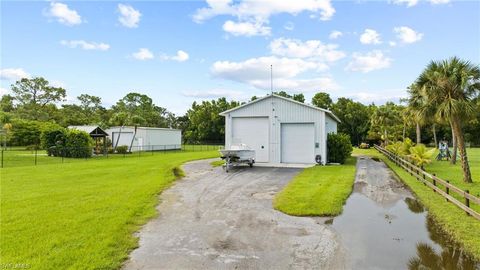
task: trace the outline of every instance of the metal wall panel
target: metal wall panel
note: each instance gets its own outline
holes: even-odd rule
[[[237,110],[231,112],[226,115],[226,131],[225,136],[226,144],[226,148],[230,148],[232,141],[232,135],[231,122],[232,117],[269,117],[270,146],[269,148],[270,154],[270,162],[281,163],[281,123],[313,123],[315,132],[315,143],[318,143],[318,148],[315,148],[315,155],[322,155],[322,161],[325,161],[326,153],[326,127],[325,112],[273,96],[243,107]]]

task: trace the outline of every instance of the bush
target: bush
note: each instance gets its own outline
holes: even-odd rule
[[[42,132],[41,137],[41,142],[42,148],[46,149],[49,156],[62,156],[63,154],[62,150],[66,142],[66,131],[64,128],[60,127],[55,127],[46,130]]]
[[[81,158],[91,157],[92,155],[93,140],[88,133],[74,129],[69,129],[66,133],[65,154],[66,157]]]
[[[370,147],[371,146],[367,143],[361,143],[359,146],[360,149],[369,149]]]
[[[116,149],[117,153],[120,154],[126,154],[128,151],[128,146],[126,145],[120,145],[122,146],[118,146]]]
[[[327,138],[327,152],[328,162],[339,163],[343,164],[345,161],[351,154],[353,150],[349,135],[341,133],[336,134],[330,133]]]

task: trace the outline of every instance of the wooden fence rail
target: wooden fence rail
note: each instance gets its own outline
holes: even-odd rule
[[[407,172],[425,185],[430,187],[435,192],[444,197],[447,201],[452,203],[463,210],[468,214],[480,220],[480,213],[477,212],[470,207],[470,203],[474,203],[480,206],[480,198],[477,197],[469,193],[469,190],[463,190],[453,185],[447,181],[437,177],[435,174],[430,174],[419,167],[413,164],[406,158],[395,154],[382,147],[375,145],[374,148],[384,155],[398,166],[402,167]],[[464,204],[451,195],[452,192],[457,194],[464,198]],[[446,190],[441,189],[438,185],[442,185]]]

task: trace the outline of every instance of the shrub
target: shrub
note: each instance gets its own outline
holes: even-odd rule
[[[366,143],[361,143],[359,146],[360,149],[369,149],[370,147],[370,145]]]
[[[341,133],[336,134],[330,133],[327,138],[327,153],[328,161],[334,163],[339,163],[343,164],[345,161],[351,154],[353,150],[349,135]]]
[[[42,132],[41,137],[41,142],[42,148],[46,149],[49,156],[59,156],[63,155],[62,152],[64,146],[66,142],[66,131],[64,128],[60,127],[54,127],[46,130]]]
[[[93,140],[88,133],[74,129],[70,129],[66,131],[66,136],[65,151],[66,157],[81,158],[91,157],[92,155]]]
[[[431,163],[432,156],[434,155],[436,149],[435,148],[428,150],[426,146],[422,144],[418,144],[415,146],[410,148],[409,151],[410,152],[409,156],[415,165],[420,167],[423,169],[425,165]]]
[[[124,154],[128,152],[128,146],[126,145],[120,145],[122,146],[118,146],[116,149],[117,153],[120,154]]]

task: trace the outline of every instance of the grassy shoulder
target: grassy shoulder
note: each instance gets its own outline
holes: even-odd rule
[[[29,269],[119,269],[131,250],[137,246],[138,239],[132,234],[142,225],[156,214],[155,207],[158,202],[157,195],[170,185],[183,172],[178,169],[181,164],[192,160],[218,157],[218,151],[171,153],[136,159],[112,159],[56,165],[33,166],[22,168],[5,168],[1,170],[1,181],[0,201],[2,208],[0,230],[1,264],[27,264]]]
[[[436,194],[429,188],[417,180],[412,176],[373,149],[369,150],[354,150],[354,154],[359,154],[372,156],[376,156],[383,160],[405,184],[407,184],[420,201],[426,206],[432,216],[452,238],[464,246],[467,251],[480,260],[480,222],[472,217],[468,216],[460,209],[451,203],[446,202],[444,198]],[[474,182],[477,178],[477,183],[471,184],[461,183],[461,170],[458,164],[454,166],[455,171],[449,171],[440,167],[448,167],[446,162],[442,162],[434,161],[431,165],[427,167],[427,171],[434,172],[440,177],[451,180],[451,183],[462,187],[467,186],[471,189],[477,186],[479,181],[478,174],[474,177]],[[477,174],[479,169],[474,169]],[[475,164],[474,160],[471,164]]]
[[[221,160],[217,160],[210,162],[210,165],[213,167],[217,167],[221,166],[225,164],[225,161],[220,159]]]
[[[281,191],[275,196],[273,204],[274,208],[287,214],[298,216],[332,216],[340,214],[342,212],[345,201],[352,192],[356,168],[356,159],[351,156],[344,165],[332,166],[317,166],[306,169],[299,174]]]

